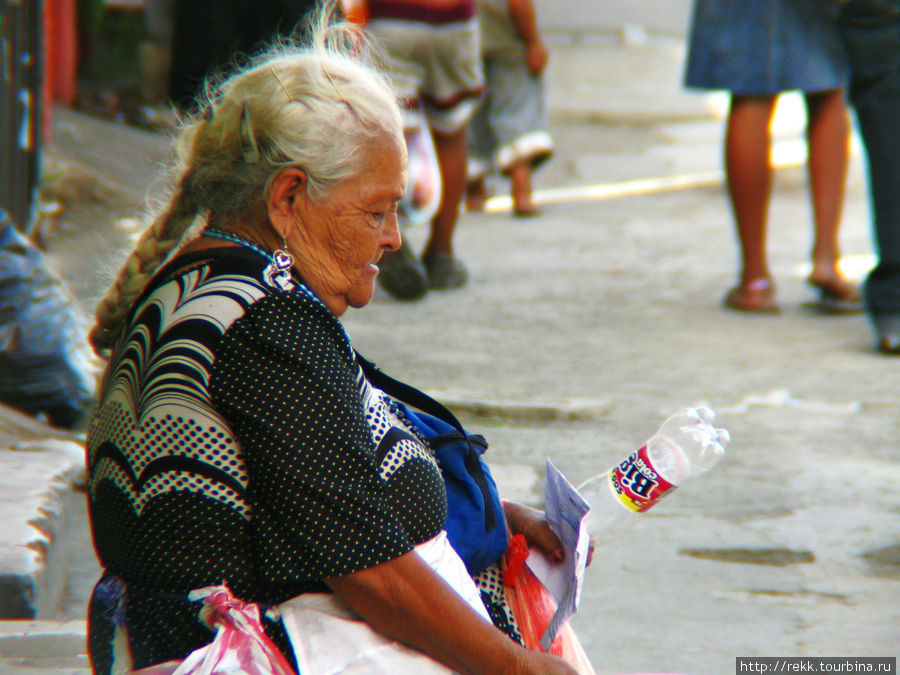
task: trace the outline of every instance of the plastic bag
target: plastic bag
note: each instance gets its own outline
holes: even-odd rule
[[[525,645],[529,649],[543,651],[540,645],[541,638],[557,608],[555,600],[524,563],[530,551],[523,535],[519,534],[512,537],[506,554],[503,561],[503,577],[505,594],[517,623]],[[582,675],[594,675],[595,671],[570,625],[566,623],[561,628],[551,644],[550,653],[563,658]]]
[[[442,181],[432,136],[421,107],[413,110],[406,110],[404,134],[408,153],[408,188],[398,207],[403,224],[416,225],[430,222],[438,210],[442,193]]]
[[[227,586],[215,586],[194,590],[188,596],[191,601],[203,600],[205,604],[200,614],[201,619],[212,628],[216,628],[216,636],[211,643],[192,652],[182,662],[170,662],[135,671],[135,675],[296,675],[280,651],[263,632],[258,606],[234,598]]]
[[[61,427],[74,427],[92,405],[96,381],[95,375],[96,365],[85,341],[86,328],[63,281],[47,268],[43,253],[16,229],[5,213],[0,209],[0,401],[32,415],[45,414],[52,424]]]
[[[450,675],[452,671],[423,653],[387,637],[376,631],[348,606],[342,599],[331,593],[306,593],[281,603],[278,607],[284,626],[290,640],[301,675],[370,675],[374,673],[413,673],[417,675]]]

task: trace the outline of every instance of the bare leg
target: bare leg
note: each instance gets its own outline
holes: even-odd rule
[[[431,223],[431,233],[422,257],[430,253],[440,253],[453,254],[453,235],[458,218],[461,201],[465,190],[467,162],[467,145],[465,128],[452,134],[434,133],[435,147],[443,185],[441,201],[437,212]]]
[[[740,280],[742,287],[756,281],[770,278],[766,252],[766,229],[767,213],[772,181],[772,171],[770,163],[770,125],[777,97],[749,97],[733,96],[727,124],[725,147],[725,160],[728,188],[740,241],[742,266]]]
[[[513,202],[513,210],[516,215],[525,216],[535,214],[536,210],[532,197],[531,172],[531,164],[527,161],[523,161],[515,164],[510,168],[509,173],[511,184],[511,195]]]
[[[774,300],[774,289],[767,260],[766,247],[767,214],[772,181],[770,158],[771,137],[770,127],[777,96],[747,97],[734,95],[732,99],[726,130],[725,149],[725,161],[727,184],[741,249],[741,270],[739,284],[726,295],[725,306],[735,309],[753,312],[779,312]]]
[[[854,293],[854,287],[844,280],[838,268],[840,256],[838,236],[848,164],[849,122],[841,89],[811,93],[805,95],[809,121],[807,131],[809,153],[809,173],[815,231],[812,255],[812,271],[809,278],[811,284],[830,288],[838,295],[843,296]]]
[[[466,188],[466,210],[470,212],[479,212],[484,210],[486,201],[488,196],[485,178],[482,176],[468,182]]]

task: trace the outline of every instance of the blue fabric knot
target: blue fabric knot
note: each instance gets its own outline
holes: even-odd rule
[[[95,601],[101,605],[103,615],[115,625],[123,626],[125,622],[125,616],[124,599],[126,591],[126,585],[119,577],[109,574],[105,574],[95,587],[94,595]]]

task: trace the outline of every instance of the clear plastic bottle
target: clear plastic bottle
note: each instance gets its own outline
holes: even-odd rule
[[[727,430],[713,427],[715,412],[705,407],[681,409],[667,419],[645,445],[625,458],[620,463],[582,483],[577,489],[592,508],[587,517],[589,529],[594,540],[605,539],[619,535],[634,519],[628,516],[644,512],[653,507],[659,500],[686,481],[709,470],[722,458],[730,438]]]

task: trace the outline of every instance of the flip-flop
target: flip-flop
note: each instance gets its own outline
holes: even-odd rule
[[[808,308],[823,314],[855,314],[864,312],[864,305],[858,287],[848,284],[842,293],[836,286],[823,283],[817,283],[809,281],[810,285],[818,290],[818,299],[804,303],[804,307]]]
[[[757,279],[745,285],[738,285],[728,291],[723,300],[723,304],[726,308],[748,313],[767,314],[779,314],[781,310],[774,300],[775,290],[774,284],[769,279]]]

